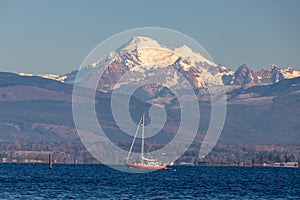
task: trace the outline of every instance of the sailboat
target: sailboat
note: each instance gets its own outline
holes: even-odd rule
[[[129,151],[128,155],[126,159],[126,163],[125,163],[128,168],[144,169],[151,170],[162,170],[167,169],[167,165],[162,164],[159,160],[155,159],[149,159],[144,157],[144,149],[145,143],[144,139],[145,135],[144,130],[144,121],[145,115],[144,112],[140,120],[134,137]],[[129,162],[129,158],[138,133],[140,126],[142,129],[142,136],[141,153],[140,160],[139,162],[131,163]]]

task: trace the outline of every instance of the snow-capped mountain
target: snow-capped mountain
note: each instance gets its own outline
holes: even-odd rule
[[[207,84],[216,85],[224,84],[227,85],[244,85],[267,84],[273,84],[283,79],[290,79],[300,76],[300,71],[295,70],[291,67],[283,69],[273,65],[267,69],[262,69],[258,71],[253,70],[245,64],[238,68],[235,72],[224,66],[216,64],[199,53],[194,51],[189,47],[185,45],[176,48],[164,46],[160,44],[154,39],[147,37],[140,36],[134,38],[126,44],[105,56],[94,63],[91,63],[79,70],[81,75],[80,80],[85,81],[94,80],[98,80],[99,76],[99,69],[106,68],[99,81],[98,89],[105,91],[109,91],[116,88],[119,88],[129,83],[137,83],[147,78],[151,78],[161,85],[165,85],[169,87],[186,87],[187,81],[195,88],[202,88],[207,86]],[[78,70],[73,71],[64,75],[46,74],[37,76],[72,84],[76,77]],[[128,79],[120,80],[123,75],[129,73]],[[22,73],[23,76],[32,76],[32,74],[26,74]]]
[[[107,57],[99,59],[95,64],[91,64],[80,70],[84,70],[87,71],[86,80],[94,80],[99,77],[97,70],[104,67],[105,69],[99,82],[99,89],[107,91],[118,88],[129,83],[137,83],[147,78],[156,81],[159,85],[164,85],[171,88],[176,87],[185,88],[189,82],[194,88],[200,88],[204,87],[208,84],[218,85],[222,84],[222,77],[225,75],[232,75],[234,72],[223,66],[217,65],[199,53],[194,51],[186,45],[176,48],[163,46],[155,40],[148,37],[134,37],[126,46],[110,53]],[[127,73],[129,74],[128,78],[120,80],[121,77]],[[93,73],[88,73],[89,69]]]

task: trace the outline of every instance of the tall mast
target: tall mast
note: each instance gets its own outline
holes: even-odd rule
[[[142,137],[141,152],[141,163],[144,164],[144,114],[143,112],[142,119],[142,124],[141,122],[142,130]]]
[[[142,122],[142,118],[141,118],[138,124],[136,132],[133,140],[129,151],[128,155],[126,159],[126,163],[127,163],[133,148],[133,146],[135,142],[135,140],[137,136],[138,132]]]

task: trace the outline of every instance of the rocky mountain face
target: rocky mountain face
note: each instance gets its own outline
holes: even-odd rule
[[[254,71],[246,65],[244,64],[236,70],[230,81],[229,85],[252,85],[269,84],[273,84],[278,82],[284,79],[288,79],[295,78],[300,76],[300,72],[295,70],[291,67],[285,68],[287,69],[282,69],[274,65],[266,69],[262,69],[258,71]]]
[[[285,78],[282,72],[281,73],[281,69],[274,65],[271,66],[271,67],[265,70],[263,69],[257,72],[257,75],[260,79],[262,83],[275,83],[279,81],[284,79]]]
[[[230,85],[243,85],[252,84],[256,84],[260,83],[260,79],[259,81],[258,77],[255,72],[246,65],[244,64],[236,70],[234,74],[230,83]]]

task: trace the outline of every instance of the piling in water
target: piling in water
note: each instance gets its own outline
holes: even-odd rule
[[[49,156],[49,169],[52,169],[52,153],[50,153]]]

